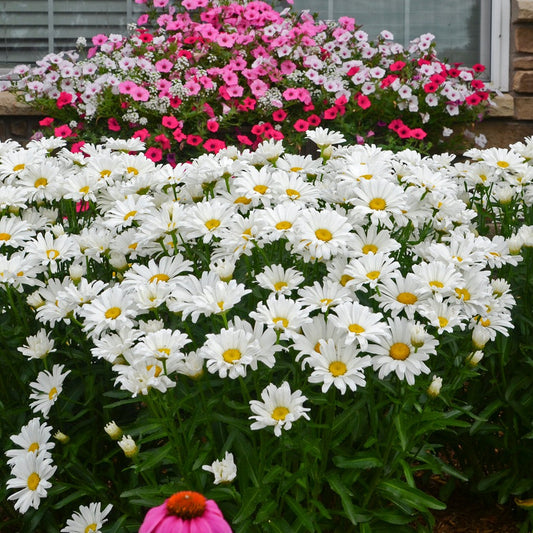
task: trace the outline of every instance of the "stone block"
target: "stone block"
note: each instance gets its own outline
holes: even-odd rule
[[[514,98],[515,108],[515,118],[519,120],[533,120],[533,97],[518,96]]]
[[[533,53],[533,25],[524,25],[516,28],[515,33],[515,46],[517,51],[527,53]]]
[[[19,116],[42,115],[42,113],[34,109],[26,103],[19,102],[13,94],[5,91],[0,92],[0,116]]]
[[[516,15],[515,22],[524,22],[533,21],[533,0],[518,0],[517,4],[518,9]]]
[[[533,70],[533,56],[520,56],[514,58],[512,64],[513,70]]]
[[[529,121],[515,121],[504,119],[488,119],[474,126],[473,133],[477,135],[482,134],[486,136],[487,140],[486,148],[497,147],[506,148],[510,144],[521,141],[527,136],[533,135],[533,122]]]
[[[514,74],[513,81],[513,90],[519,93],[529,93],[533,94],[533,71],[519,71]]]
[[[489,108],[488,115],[490,117],[514,117],[514,99],[512,95],[506,93],[492,98],[493,106]]]

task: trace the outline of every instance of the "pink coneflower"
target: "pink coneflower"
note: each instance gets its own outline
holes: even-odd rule
[[[149,510],[140,528],[138,533],[184,533],[201,532],[232,533],[231,527],[226,521],[214,500],[209,500],[199,493],[191,491],[183,491],[174,494],[161,505]]]

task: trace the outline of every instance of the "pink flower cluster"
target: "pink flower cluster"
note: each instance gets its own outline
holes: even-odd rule
[[[407,48],[393,41],[392,33],[383,31],[375,42],[350,17],[341,17],[335,24],[322,22],[306,12],[277,11],[263,1],[234,1],[223,4],[212,0],[183,0],[177,10],[166,0],[135,0],[158,12],[155,28],[139,24],[131,36],[97,35],[84,60],[75,53],[47,55],[33,68],[18,69],[22,73],[11,88],[23,93],[27,101],[35,101],[61,124],[47,125],[57,129],[67,125],[73,135],[90,139],[93,135],[142,138],[150,148],[147,155],[156,161],[194,156],[203,151],[216,152],[230,144],[254,146],[266,139],[294,139],[294,144],[302,144],[305,130],[321,124],[342,131],[351,140],[375,136],[373,141],[439,142],[443,128],[474,121],[482,112],[491,95],[478,76],[482,66],[468,68],[442,62],[436,57],[432,34],[426,34],[412,41]],[[142,15],[140,23],[149,23],[149,15]]]

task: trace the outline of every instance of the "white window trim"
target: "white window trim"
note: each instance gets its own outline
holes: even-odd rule
[[[493,89],[505,92],[509,91],[510,46],[511,8],[511,0],[492,0],[491,27],[491,48],[490,58],[491,78],[489,86]]]

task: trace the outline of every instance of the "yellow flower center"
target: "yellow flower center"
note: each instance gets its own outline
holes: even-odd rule
[[[49,400],[53,400],[54,398],[58,393],[57,389],[56,387],[52,387],[48,394]]]
[[[27,486],[31,491],[35,491],[37,488],[39,484],[41,479],[37,473],[33,472],[28,478],[27,481]]]
[[[410,349],[408,345],[399,341],[398,343],[395,343],[390,347],[389,352],[390,357],[396,360],[404,360],[408,358],[410,354]]]
[[[275,317],[272,319],[275,325],[280,325],[284,328],[287,328],[289,323],[288,319],[284,317]]]
[[[365,330],[365,328],[364,328],[358,324],[354,323],[348,326],[348,330],[353,333],[358,334],[363,333]]]
[[[295,166],[296,167],[292,167],[291,166],[290,171],[294,172],[298,172],[304,169],[302,168],[304,167],[299,167]]]
[[[17,172],[24,169],[25,168],[25,164],[23,163],[19,164],[18,164],[13,167],[13,171],[16,172]]]
[[[38,442],[33,442],[28,448],[28,452],[33,452],[38,450],[39,449],[39,445]]]
[[[7,241],[11,238],[11,234],[7,233],[0,233],[0,241]]]
[[[105,169],[100,171],[100,176],[103,178],[105,178],[111,175],[111,170],[107,169]]]
[[[402,292],[396,297],[397,301],[403,304],[407,305],[411,305],[417,302],[418,298],[413,294],[409,292]]]
[[[60,252],[58,250],[54,249],[48,249],[46,253],[48,259],[56,259],[60,254]]]
[[[344,287],[350,281],[354,279],[352,276],[345,274],[341,276],[340,280],[340,284]]]
[[[333,301],[332,299],[328,298],[324,298],[320,300],[320,303],[323,305],[329,306]]]
[[[271,415],[273,419],[279,421],[283,421],[289,413],[289,409],[283,406],[278,406],[273,410],[272,415]]]
[[[39,177],[34,183],[34,187],[37,188],[41,187],[45,187],[48,183],[47,179],[43,177]]]
[[[89,186],[85,186],[81,188],[80,187],[79,192],[83,192],[81,193],[85,194],[89,193],[90,189]]]
[[[211,219],[205,222],[205,224],[206,228],[210,231],[214,230],[215,229],[220,226],[220,220],[216,219]]]
[[[84,533],[86,533],[95,532],[97,529],[97,524],[95,523],[91,523],[84,529]]]
[[[483,174],[480,174],[479,177],[483,183],[484,182],[487,180],[487,176]]]
[[[320,354],[321,353],[320,342],[320,341],[316,343],[314,347],[314,351]]]
[[[459,299],[463,299],[461,300],[466,301],[470,300],[471,296],[469,292],[466,288],[456,288],[455,291]]]
[[[265,194],[265,193],[268,189],[268,187],[264,185],[257,185],[252,189],[260,194]]]
[[[449,321],[446,317],[440,316],[438,318],[439,326],[442,328],[446,327],[448,325]]]
[[[289,197],[298,199],[301,196],[299,192],[297,190],[291,189],[286,189],[286,193]]]
[[[138,175],[139,171],[134,167],[127,167],[127,172],[129,173],[133,173],[134,175]]]
[[[136,243],[130,243],[132,244],[128,245],[128,248],[134,250],[137,248],[138,244],[138,243],[134,242]]]
[[[118,307],[110,307],[105,313],[105,318],[110,319],[116,319],[121,313],[121,309]]]
[[[275,225],[276,229],[281,230],[287,230],[291,228],[292,227],[292,223],[288,221],[280,221]]]
[[[369,207],[374,210],[384,210],[386,207],[386,203],[384,199],[380,198],[373,198],[369,203]]]
[[[237,349],[228,349],[223,352],[222,356],[225,362],[229,363],[233,363],[241,359],[241,352]]]
[[[166,347],[162,347],[158,349],[158,353],[159,352],[168,356],[169,354],[170,356],[170,349]]]
[[[159,281],[165,282],[169,280],[170,279],[168,275],[163,273],[159,273],[154,275],[149,279],[149,283],[156,282],[161,282]]]
[[[252,200],[244,196],[237,197],[234,201],[235,204],[241,204],[248,205],[251,201]]]
[[[431,281],[430,280],[429,285],[432,287],[439,288],[443,288],[444,286],[444,284],[442,282],[435,280]]]
[[[159,365],[155,365],[154,377],[158,377],[161,373],[162,369]],[[147,371],[151,371],[152,368],[154,368],[154,365],[147,365],[146,367]]]
[[[490,326],[491,322],[490,319],[486,318],[488,319],[481,320],[481,322],[480,322],[482,326],[486,327]]]
[[[318,229],[315,231],[315,235],[319,240],[327,242],[331,240],[333,236],[331,232],[329,230],[325,229]]]
[[[125,221],[129,219],[130,218],[135,216],[137,212],[136,210],[132,210],[124,215],[123,220]]]
[[[378,278],[380,274],[380,271],[371,271],[366,274],[366,277],[370,279],[370,280],[374,280]]]
[[[274,283],[274,289],[277,291],[279,291],[283,289],[283,288],[288,286],[288,284],[284,281],[281,281]]]
[[[505,168],[509,167],[509,163],[505,161],[498,161],[497,164],[500,168]]]
[[[331,374],[335,377],[337,377],[343,375],[347,372],[347,368],[345,363],[341,361],[333,361],[329,366],[329,370]]]
[[[373,244],[365,244],[362,248],[362,252],[365,254],[372,253],[376,254],[378,251],[378,247]]]
[[[221,301],[217,302],[217,305],[222,312],[224,309],[225,302],[224,301]]]

